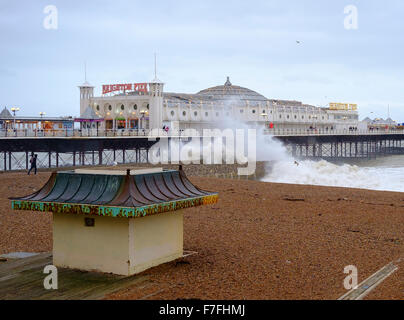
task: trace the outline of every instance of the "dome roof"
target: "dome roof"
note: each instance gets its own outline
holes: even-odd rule
[[[209,88],[198,92],[198,95],[202,95],[216,100],[220,100],[235,99],[239,100],[260,101],[267,101],[268,99],[262,95],[252,90],[238,86],[232,85],[228,76],[225,85]]]

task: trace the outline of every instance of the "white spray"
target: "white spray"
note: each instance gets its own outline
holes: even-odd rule
[[[347,164],[339,165],[333,164],[324,160],[318,161],[312,161],[308,160],[300,161],[296,161],[288,152],[285,146],[278,140],[269,135],[264,133],[264,126],[251,125],[239,120],[229,117],[223,117],[220,122],[215,123],[215,127],[221,130],[233,130],[242,129],[246,132],[250,129],[256,129],[256,160],[261,161],[268,162],[267,173],[261,180],[266,182],[287,183],[292,184],[315,185],[345,187],[404,192],[404,162],[401,158],[402,164],[394,168],[361,167]],[[208,149],[211,150],[215,147],[210,143],[201,146],[193,140],[189,143],[180,143],[179,146],[181,161],[187,163],[202,159],[201,151]],[[226,150],[224,149],[222,154],[216,154],[213,163],[226,163]],[[245,139],[245,145],[244,150],[247,150],[247,145],[253,142]],[[231,105],[233,101],[229,100],[226,104]],[[162,148],[163,152],[167,153],[169,151]]]

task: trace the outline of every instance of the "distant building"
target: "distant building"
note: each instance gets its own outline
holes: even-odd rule
[[[0,114],[0,130],[27,130],[28,132],[36,130],[73,130],[74,124],[74,119],[71,117],[34,117],[20,116],[16,115],[15,118],[6,107],[5,107]]]
[[[395,121],[390,118],[385,119],[381,118],[377,118],[373,119],[373,120],[368,117],[363,120],[367,125],[367,127],[370,131],[374,130],[379,131],[377,130],[392,129],[396,128],[399,126],[396,121]]]

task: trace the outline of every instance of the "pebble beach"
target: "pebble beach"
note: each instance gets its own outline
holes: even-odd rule
[[[219,192],[219,202],[214,205],[191,208],[184,212],[184,249],[198,253],[179,261],[172,262],[144,271],[150,280],[144,287],[130,287],[108,296],[108,299],[257,299],[337,299],[347,292],[343,286],[345,266],[353,265],[358,268],[360,282],[364,280],[389,263],[394,261],[400,269],[368,295],[366,299],[404,299],[404,193],[328,187],[279,184],[254,181],[224,179],[192,176],[191,181],[202,189]],[[52,248],[52,214],[12,211],[8,197],[27,195],[39,189],[49,178],[51,172],[41,172],[36,176],[28,176],[22,172],[0,173],[0,254],[19,251],[30,252],[50,252]]]

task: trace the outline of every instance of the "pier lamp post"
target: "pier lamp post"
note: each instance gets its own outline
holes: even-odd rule
[[[145,130],[144,129],[144,119],[146,112],[146,110],[141,110],[140,112],[142,116],[141,119],[141,129]]]
[[[312,123],[314,124],[312,126],[314,131],[315,134],[317,130],[316,123],[316,122],[318,118],[319,117],[315,115],[315,116],[312,117],[313,121]]]
[[[346,117],[345,115],[343,118],[342,116],[343,123],[344,121],[343,132],[345,133],[347,130],[346,126],[346,122],[348,119],[347,115]]]
[[[130,130],[133,130],[135,128],[136,120],[135,122],[136,112],[132,112],[132,115],[130,120],[129,121],[129,126]]]
[[[263,111],[260,115],[263,119],[264,123],[265,123],[268,117],[268,115],[264,112]]]
[[[16,128],[16,112],[20,111],[20,108],[16,107],[12,107],[11,110],[13,113],[14,119],[14,123],[13,127],[14,125],[14,131]]]
[[[39,114],[41,119],[41,123],[40,124],[42,130],[42,118],[47,114],[45,112],[41,112]]]

